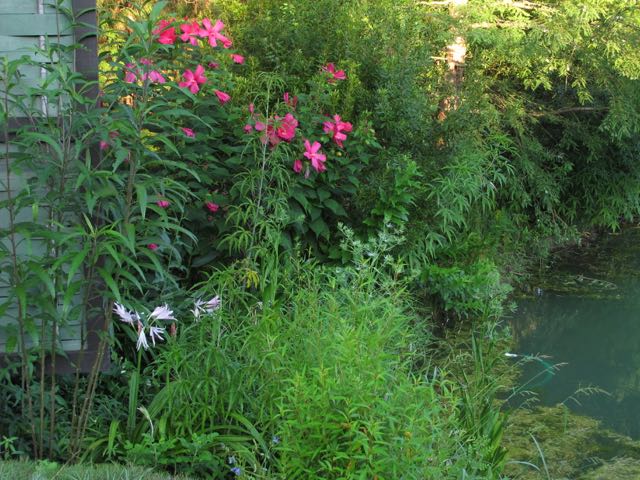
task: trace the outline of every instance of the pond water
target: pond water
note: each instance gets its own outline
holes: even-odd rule
[[[640,227],[628,227],[618,234],[602,236],[588,246],[574,249],[557,256],[531,283],[531,294],[517,301],[517,309],[510,319],[515,341],[514,352],[522,359],[538,356],[542,358],[525,362],[521,382],[525,388],[537,393],[540,404],[549,406],[563,403],[574,412],[596,418],[606,427],[636,439],[640,438],[640,318]]]

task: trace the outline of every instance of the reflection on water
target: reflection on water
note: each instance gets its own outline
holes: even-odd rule
[[[605,426],[635,438],[640,438],[640,417],[637,413],[640,406],[640,228],[627,228],[620,234],[603,237],[594,245],[559,257],[532,285],[533,296],[518,300],[518,308],[511,320],[518,353],[548,355],[551,364],[563,364],[553,377],[543,374],[544,366],[541,362],[532,362],[525,366],[522,382],[531,380],[528,387],[537,392],[543,405],[553,405],[563,402],[574,411],[600,419]],[[575,395],[580,389],[589,386],[599,387],[611,394]]]

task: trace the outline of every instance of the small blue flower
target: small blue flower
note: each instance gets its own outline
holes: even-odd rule
[[[280,443],[280,437],[276,435],[273,435],[272,438],[272,444],[277,445]]]
[[[239,467],[235,467],[231,469],[231,473],[232,471],[236,476],[240,476],[242,472],[241,468]]]

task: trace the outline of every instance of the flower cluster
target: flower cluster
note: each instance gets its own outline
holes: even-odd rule
[[[193,46],[199,46],[201,40],[206,40],[210,46],[215,47],[220,43],[224,48],[231,48],[232,42],[221,32],[225,25],[221,20],[216,20],[213,24],[210,19],[206,18],[201,21],[190,21],[177,25],[181,34],[177,34],[175,19],[161,20],[152,32],[156,36],[159,43],[166,45],[174,45],[178,38],[184,42]],[[158,70],[153,68],[151,60],[142,57],[138,62],[140,66],[129,62],[125,66],[125,83],[146,82],[162,84],[166,83],[166,77]],[[206,82],[205,68],[201,65],[197,65],[195,69],[185,69],[182,75],[182,80],[178,84],[181,88],[185,88],[193,94],[197,94]],[[226,103],[232,99],[228,93],[215,89],[214,93],[222,105]],[[240,54],[230,54],[230,58],[234,63],[243,64],[246,59]],[[209,66],[216,69],[218,65],[210,61]]]
[[[172,336],[175,336],[177,331],[176,324],[177,320],[174,316],[173,312],[167,304],[156,307],[154,310],[144,317],[140,313],[125,308],[122,304],[115,302],[113,311],[120,319],[123,323],[127,323],[136,329],[137,333],[136,350],[142,348],[146,350],[150,348],[149,343],[151,339],[152,346],[156,347],[156,341],[165,341],[166,327],[160,326],[162,323],[169,324],[169,330]],[[195,300],[193,310],[190,310],[197,322],[203,314],[210,314],[221,307],[221,300],[219,296],[215,296],[206,302],[200,299]]]
[[[125,82],[132,83],[139,81],[143,83],[148,80],[151,83],[157,83],[162,84],[166,82],[166,80],[160,72],[152,68],[153,64],[150,59],[142,58],[138,61],[143,66],[141,71],[139,67],[132,63],[127,63],[125,66]]]
[[[273,148],[282,141],[290,143],[294,139],[299,122],[292,113],[288,113],[283,117],[276,115],[266,119],[255,114],[254,104],[249,104],[249,110],[251,117],[251,123],[247,123],[244,128],[245,133],[251,133],[254,129],[258,132],[264,132],[261,136],[261,140],[263,144],[268,144]]]
[[[180,35],[176,32],[175,19],[166,20],[161,20],[156,29],[153,30],[153,34],[158,36],[158,42],[167,45],[174,45],[178,37],[184,42],[198,47],[200,39],[205,39],[213,47],[217,47],[219,41],[224,48],[230,48],[233,42],[221,33],[225,25],[221,20],[217,20],[212,24],[211,19],[205,18],[201,23],[194,21],[190,21],[179,25]]]
[[[248,108],[252,119],[244,127],[245,133],[249,134],[255,131],[262,132],[261,139],[263,144],[268,144],[273,148],[283,141],[290,143],[295,137],[299,123],[292,113],[288,113],[283,117],[276,115],[267,119],[263,118],[255,114],[255,106],[251,103]],[[323,122],[323,130],[334,142],[339,148],[344,148],[343,142],[347,140],[347,134],[353,130],[352,123],[343,121],[336,113],[331,120]],[[322,144],[316,140],[312,142],[308,139],[303,140],[304,148],[303,157],[307,159],[314,170],[319,173],[326,171],[326,155],[321,152]],[[291,97],[290,92],[285,92],[283,99],[285,104],[292,110],[296,111],[298,96]],[[335,79],[346,79],[344,70],[336,71],[332,63],[323,68],[334,75]],[[305,169],[303,160],[297,158],[293,164],[293,171],[300,174]],[[309,177],[309,167],[306,168],[305,177]]]
[[[121,321],[130,325],[136,329],[138,337],[136,344],[136,350],[142,348],[146,350],[149,349],[149,338],[155,347],[157,341],[163,341],[166,331],[165,327],[158,326],[159,322],[172,322],[173,326],[176,320],[171,309],[166,305],[158,306],[144,318],[137,312],[128,310],[121,304],[115,302],[113,311],[120,319]]]
[[[194,303],[194,308],[190,311],[193,315],[195,320],[198,321],[201,315],[206,314],[210,314],[220,308],[221,304],[220,296],[216,296],[207,301],[202,301],[201,299],[197,299]]]

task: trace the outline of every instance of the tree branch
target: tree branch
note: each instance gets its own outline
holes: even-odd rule
[[[560,115],[569,113],[590,112],[598,112],[607,111],[610,109],[607,107],[567,107],[556,110],[544,112],[530,112],[530,115],[534,117],[542,117],[547,116]]]

